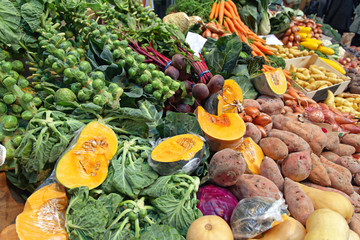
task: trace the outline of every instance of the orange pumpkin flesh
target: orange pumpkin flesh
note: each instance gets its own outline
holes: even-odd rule
[[[234,240],[233,236],[232,231],[226,221],[220,217],[215,215],[208,215],[199,218],[192,223],[189,228],[186,236],[186,240]]]
[[[211,151],[218,151],[227,148],[233,148],[239,145],[242,141],[246,129],[245,124],[241,117],[236,113],[225,113],[219,116],[217,116],[207,113],[200,105],[196,110],[197,119],[201,128],[205,135]]]
[[[249,173],[256,174],[260,174],[260,165],[264,157],[264,154],[260,146],[255,143],[252,139],[252,138],[248,137],[243,140],[242,144],[236,147],[235,150],[236,150],[242,153],[247,164],[247,168],[246,172]]]
[[[240,87],[234,80],[230,79],[226,80],[225,80],[222,92],[218,97],[218,115],[220,115],[224,113],[238,113],[236,104],[242,102],[243,100],[243,96],[242,91]]]
[[[281,95],[285,93],[287,89],[287,81],[285,76],[282,70],[280,69],[274,69],[276,70],[264,72],[266,73],[264,74],[254,78],[253,81],[255,88],[262,94],[264,94],[270,96],[277,96]]]
[[[57,180],[67,188],[72,188],[82,186],[87,186],[90,190],[98,186],[106,179],[108,171],[108,166],[110,161],[117,151],[118,143],[116,135],[110,128],[98,122],[92,122],[87,124],[81,132],[74,147],[64,154],[59,161],[56,167],[56,174]]]
[[[65,190],[63,187],[55,183],[43,187],[35,192],[28,198],[23,212],[17,216],[16,223],[16,231],[20,240],[36,240],[40,239],[55,240],[67,240],[67,233],[64,226],[65,222],[65,214],[68,201]]]

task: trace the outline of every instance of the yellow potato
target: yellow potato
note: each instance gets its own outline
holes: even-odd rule
[[[308,82],[301,80],[296,80],[296,81],[299,85],[303,87],[306,87],[310,84]]]
[[[327,84],[323,84],[325,85],[321,85],[318,89],[318,90],[329,87],[329,85]]]
[[[297,68],[297,72],[301,72],[302,73],[306,71],[307,70],[309,69],[305,68]]]
[[[296,72],[296,77],[301,80],[307,81],[309,78],[308,78],[303,74],[299,72]]]
[[[328,83],[327,81],[314,81],[314,82],[310,84],[305,88],[310,90],[312,90],[310,91],[316,90],[321,86]]]
[[[337,84],[341,82],[342,81],[337,78],[332,78],[330,77],[325,79],[333,84]]]
[[[312,74],[311,77],[312,77],[316,80],[326,80],[326,76],[324,75],[316,74]]]
[[[326,75],[324,73],[315,67],[314,66],[313,64],[311,67],[310,65],[310,72],[315,75],[318,75],[323,77]]]
[[[286,55],[290,58],[294,58],[294,55],[292,54],[288,54]]]
[[[284,53],[282,53],[277,56],[283,58],[287,57],[288,56]]]
[[[309,82],[310,84],[314,82],[316,80],[312,77],[310,77]]]
[[[334,73],[330,72],[326,72],[325,74],[327,77],[334,78],[338,78],[338,76]]]

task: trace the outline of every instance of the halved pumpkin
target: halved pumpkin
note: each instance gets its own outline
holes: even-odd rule
[[[270,96],[277,96],[281,95],[285,93],[287,89],[287,81],[285,76],[283,72],[280,68],[276,69],[272,70],[274,71],[268,71],[254,78],[253,81],[255,87],[259,93]]]
[[[195,170],[199,165],[202,159],[204,153],[205,145],[203,141],[199,136],[191,134],[183,134],[172,137],[160,142],[152,151],[151,156],[149,160],[149,165],[157,172],[161,175],[170,175],[175,173],[181,170],[183,170],[188,174]]]
[[[27,199],[24,210],[24,211],[16,217],[16,231],[20,240],[36,240],[40,239],[55,240],[67,240],[67,233],[64,226],[65,224],[65,214],[68,201],[64,187],[61,186],[56,183],[52,183],[36,191]]]
[[[221,91],[210,96],[208,100],[206,101],[205,108],[208,112],[214,115],[220,115],[224,113],[238,113],[238,108],[242,102],[243,100],[243,95],[242,90],[238,84],[233,80],[231,79],[227,79],[229,80],[225,80],[224,85],[222,91]]]
[[[106,179],[108,171],[108,166],[110,161],[117,151],[118,143],[116,134],[108,127],[98,122],[94,121],[85,126],[80,133],[73,148],[66,152],[60,159],[56,167],[56,174],[57,180],[67,188],[72,188],[82,186],[87,186],[90,190],[98,186]]]
[[[255,143],[250,137],[246,137],[243,141],[241,145],[235,148],[235,150],[240,151],[243,155],[247,165],[246,173],[259,174],[260,174],[260,165],[264,157],[264,154],[260,146]]]
[[[241,117],[236,113],[225,113],[219,116],[217,116],[207,113],[203,107],[199,106],[196,110],[197,119],[201,128],[205,135],[211,151],[219,151],[226,148],[233,148],[241,144],[246,129],[245,124]]]

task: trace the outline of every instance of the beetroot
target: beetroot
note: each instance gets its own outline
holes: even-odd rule
[[[172,66],[168,66],[165,71],[165,75],[169,76],[173,79],[176,80],[178,79],[180,74],[179,70]]]
[[[224,83],[224,77],[220,75],[216,75],[212,77],[207,85],[208,89],[209,89],[210,93],[215,93],[221,90],[222,90]]]
[[[181,104],[183,103],[179,104],[176,106],[176,110],[179,112],[186,113],[191,113],[193,112],[193,108],[187,104]]]
[[[216,215],[222,218],[229,223],[232,213],[238,202],[235,196],[227,189],[215,186],[211,184],[203,187],[200,187],[197,193],[197,197],[199,201],[197,208],[205,215]]]
[[[205,84],[201,83],[197,83],[199,84],[195,84],[192,89],[192,94],[194,98],[200,101],[201,101],[207,98],[209,95],[210,94],[209,91],[208,87]]]
[[[180,54],[175,54],[174,56],[173,54],[172,61],[172,65],[179,70],[184,70],[186,67],[186,60],[184,56]]]

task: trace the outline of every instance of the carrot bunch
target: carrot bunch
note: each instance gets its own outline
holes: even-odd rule
[[[265,40],[259,37],[246,26],[240,18],[235,3],[231,0],[217,0],[213,3],[211,12],[209,18],[210,20],[217,19],[218,23],[224,26],[228,32],[235,32],[243,42],[249,44],[253,51],[252,54],[255,56],[261,56],[265,57],[265,54],[271,55],[275,54],[265,45]],[[253,40],[250,45],[248,39]]]

